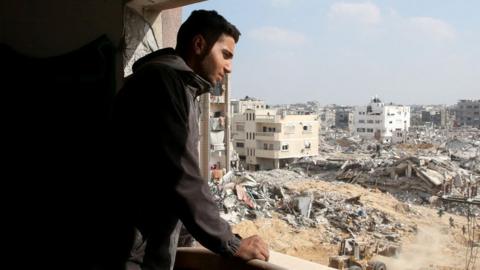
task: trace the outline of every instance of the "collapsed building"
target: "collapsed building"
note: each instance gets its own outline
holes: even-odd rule
[[[477,190],[480,183],[480,143],[477,131],[450,132],[449,137],[444,136],[437,132],[422,134],[410,144],[386,145],[380,145],[377,141],[361,139],[357,136],[346,136],[339,139],[328,137],[321,141],[325,151],[315,158],[297,160],[292,166],[299,168],[313,176],[318,175],[325,180],[337,180],[369,187],[375,187],[395,195],[403,200],[421,203],[430,203],[434,198],[449,197],[463,198],[473,200],[480,200],[479,194]]]

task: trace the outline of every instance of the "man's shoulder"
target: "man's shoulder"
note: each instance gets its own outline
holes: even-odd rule
[[[134,76],[140,76],[144,74],[151,74],[153,73],[161,77],[155,77],[158,78],[180,78],[179,71],[174,68],[162,62],[158,61],[152,61],[147,63],[146,63],[135,72],[131,75]]]

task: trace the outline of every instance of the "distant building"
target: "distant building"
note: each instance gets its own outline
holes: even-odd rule
[[[239,100],[235,100],[235,99],[230,100],[231,106],[231,115],[243,114],[247,109],[267,109],[267,104],[266,106],[265,101],[257,99],[252,97],[247,96],[244,98]]]
[[[468,126],[480,128],[480,100],[460,100],[457,104],[455,110],[455,122],[456,126]]]
[[[320,108],[318,114],[319,114],[320,130],[321,132],[325,132],[335,127],[336,121],[336,113],[334,108],[329,106],[325,106],[327,107]]]
[[[367,138],[373,138],[387,142],[396,142],[403,141],[410,126],[410,107],[408,106],[390,104],[386,106],[379,98],[375,97],[371,101],[367,106],[356,106],[354,112],[354,116],[353,131],[362,137]]]
[[[418,125],[427,125],[434,126],[440,128],[452,127],[452,120],[450,114],[450,110],[446,106],[442,105],[433,105],[431,106],[426,106],[422,109],[421,114],[421,121]]]
[[[243,114],[234,116],[232,123],[233,145],[240,158],[248,170],[265,170],[279,168],[283,167],[298,158],[310,156],[314,156],[318,154],[318,116],[314,114],[312,115],[289,115],[284,112],[283,114],[277,114],[277,110],[269,109],[247,109]]]
[[[337,106],[335,109],[335,128],[349,130],[349,129],[353,123],[353,112],[351,107],[341,106]]]

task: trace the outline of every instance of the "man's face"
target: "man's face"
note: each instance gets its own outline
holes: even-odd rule
[[[230,73],[232,68],[232,62],[234,54],[235,44],[233,37],[223,34],[222,34],[210,51],[201,61],[197,73],[201,76],[207,80],[213,85],[215,85],[223,80],[227,73]]]

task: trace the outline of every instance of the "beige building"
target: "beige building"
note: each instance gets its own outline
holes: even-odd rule
[[[248,170],[266,170],[284,167],[289,163],[296,159],[309,156],[314,156],[318,154],[318,137],[319,123],[317,115],[289,115],[285,114],[279,115],[276,110],[262,109],[246,109],[245,113],[233,116],[232,125],[233,146]]]
[[[233,99],[230,100],[231,108],[231,115],[243,114],[248,109],[267,109],[267,104],[266,106],[265,101],[261,100],[251,97],[246,96],[245,98],[239,100]]]

